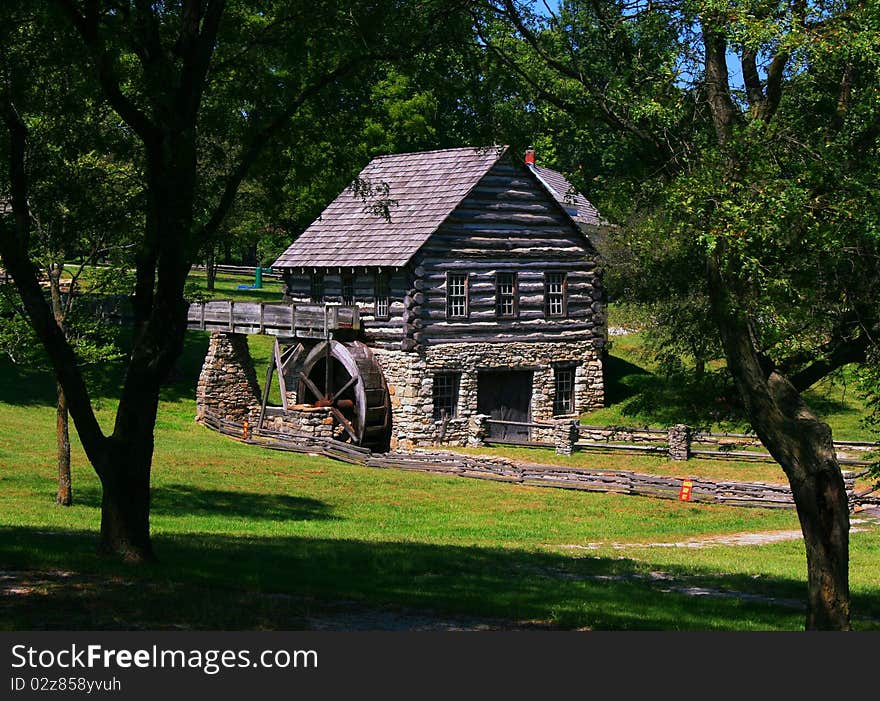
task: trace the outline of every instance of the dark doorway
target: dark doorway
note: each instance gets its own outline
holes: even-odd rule
[[[529,422],[531,415],[530,411],[533,382],[533,371],[481,371],[478,375],[478,412],[496,420],[518,422]],[[490,423],[487,438],[491,440],[510,440],[527,442],[529,438],[529,428],[525,426],[515,426],[494,424]]]

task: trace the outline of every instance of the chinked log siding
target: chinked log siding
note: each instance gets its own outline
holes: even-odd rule
[[[559,340],[592,342],[598,346],[604,338],[603,293],[594,250],[584,235],[536,180],[515,166],[496,164],[419,250],[413,262],[423,274],[418,277],[425,297],[421,304],[422,334],[425,343],[485,342],[519,340],[536,342]],[[446,289],[449,273],[468,273],[468,313],[466,319],[447,318]],[[545,306],[545,273],[566,273],[566,316],[561,318],[547,318]],[[496,297],[498,272],[517,273],[517,314],[513,317],[498,317]]]
[[[339,268],[319,269],[324,275],[324,302],[342,302],[342,282],[343,274],[350,274],[354,276],[354,301],[360,312],[361,325],[368,340],[378,348],[391,349],[399,349],[404,335],[404,324],[403,315],[406,310],[404,300],[411,287],[411,273],[404,269],[387,271],[389,278],[389,317],[377,319],[375,315],[377,270],[356,267],[352,274],[350,267],[344,267],[340,273]],[[308,302],[312,269],[304,271],[295,269],[286,273],[286,299],[294,303],[303,303]]]
[[[403,266],[383,269],[390,274],[389,319],[375,319],[375,276],[379,267],[317,267],[324,276],[325,301],[342,301],[342,273],[354,276],[354,298],[359,307],[365,340],[381,348],[415,351],[435,344],[510,341],[542,342],[547,341],[585,342],[598,350],[604,341],[604,296],[595,249],[564,208],[570,206],[526,167],[498,160],[473,181],[456,206],[450,206],[448,213]],[[419,184],[410,178],[398,185],[401,197],[411,199],[397,214],[392,208],[389,221],[375,223],[375,242],[360,231],[349,233],[351,243],[344,258],[354,263],[362,258],[360,253],[385,243],[384,228],[394,231],[403,247],[411,227],[420,226],[411,213],[424,208],[428,214],[445,195],[445,181],[439,175],[449,162],[441,161],[418,176],[426,181]],[[447,286],[450,274],[466,274],[467,315],[448,319]],[[546,273],[565,274],[565,314],[561,317],[547,317]],[[496,298],[499,273],[516,273],[516,314],[500,317]],[[288,272],[288,297],[292,302],[308,298],[311,267]],[[409,163],[410,156],[398,156],[401,163]],[[483,156],[466,154],[478,162]],[[438,182],[427,186],[433,176]]]

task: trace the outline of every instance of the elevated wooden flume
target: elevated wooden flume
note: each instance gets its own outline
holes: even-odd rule
[[[268,405],[269,389],[276,373],[284,413],[289,410],[289,390],[295,390],[298,403],[327,409],[353,444],[380,449],[386,448],[391,421],[388,389],[381,371],[369,347],[356,338],[361,327],[358,307],[335,304],[291,304],[215,300],[191,304],[188,311],[188,328],[194,330],[274,336],[273,362],[269,364],[264,386],[258,427],[262,429],[265,417],[274,411]]]
[[[334,304],[323,304],[301,305],[285,303],[245,302],[229,300],[211,300],[213,301],[191,303],[188,313],[188,329],[247,334],[259,334],[290,337],[329,340],[336,331],[360,331],[360,316],[357,307]]]

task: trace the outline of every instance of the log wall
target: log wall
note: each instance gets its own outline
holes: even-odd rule
[[[446,343],[524,341],[528,342],[561,341],[592,344],[597,349],[604,345],[605,333],[604,293],[594,251],[588,241],[535,179],[517,167],[506,164],[496,164],[416,255],[413,261],[413,276],[421,294],[413,317],[421,320],[420,334],[410,334],[416,342],[428,345]],[[564,318],[549,318],[545,312],[544,277],[547,272],[566,272],[567,310]],[[518,313],[516,318],[499,318],[496,311],[496,274],[500,272],[516,272],[518,288]],[[447,319],[447,277],[448,273],[466,273],[468,277],[468,316],[460,319]]]

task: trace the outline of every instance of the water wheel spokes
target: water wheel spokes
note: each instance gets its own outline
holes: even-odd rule
[[[300,403],[327,408],[333,417],[340,435],[358,445],[364,445],[378,449],[386,449],[390,427],[390,405],[387,388],[382,372],[367,346],[357,340],[343,344],[333,339],[316,344],[297,368],[300,381],[298,396]]]
[[[330,397],[332,399],[342,395],[345,391],[356,383],[359,377],[355,376],[349,379],[343,386],[334,392]]]
[[[356,443],[360,441],[360,437],[355,428],[344,415],[341,410],[334,406],[330,406],[330,411],[339,422],[350,437]]]

